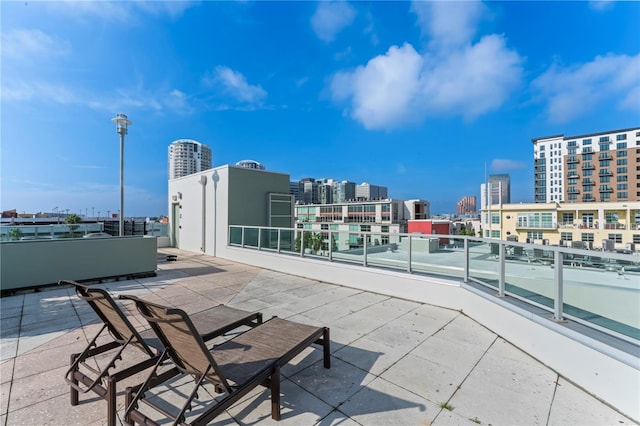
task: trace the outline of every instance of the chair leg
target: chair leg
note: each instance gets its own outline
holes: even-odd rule
[[[272,419],[278,421],[281,419],[280,390],[280,371],[279,367],[275,367],[270,379],[271,389],[271,397],[272,415]]]
[[[127,387],[125,394],[125,414],[124,421],[126,425],[133,425],[134,423],[131,418],[128,409],[133,399],[132,392],[133,392],[131,387]]]
[[[116,382],[114,377],[108,376],[106,379],[107,384],[106,388],[107,392],[106,394],[107,400],[107,422],[108,426],[116,426],[116,413],[117,409],[116,398]]]
[[[79,393],[77,389],[72,386],[70,386],[70,402],[72,406],[74,406],[78,405],[79,401]],[[70,376],[73,384],[77,386],[78,386],[78,381],[75,377],[75,370],[74,370],[70,372]],[[70,358],[70,362],[72,366],[73,365],[77,354],[72,354]]]
[[[323,355],[324,367],[328,369],[330,368],[331,360],[330,361],[331,356],[330,353],[330,329],[327,327],[324,328],[323,337]]]

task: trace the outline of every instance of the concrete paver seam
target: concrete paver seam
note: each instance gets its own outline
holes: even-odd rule
[[[549,405],[549,409],[547,414],[547,418],[545,424],[546,425],[548,426],[550,421],[551,414],[555,400],[557,390],[559,385],[560,375],[556,372],[555,385],[553,391],[551,400],[551,404]]]
[[[469,370],[469,371],[465,376],[449,398],[448,400],[443,403],[437,401],[436,404],[440,405],[441,409],[431,423],[435,423],[439,415],[442,413],[446,406],[449,406],[450,402],[462,387],[468,378],[485,356],[498,340],[499,336],[495,335],[494,339],[474,364]]]

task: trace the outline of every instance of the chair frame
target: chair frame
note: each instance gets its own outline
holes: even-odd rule
[[[138,309],[162,342],[165,348],[153,369],[144,382],[136,386],[127,388],[125,400],[125,423],[130,424],[158,425],[139,410],[139,403],[143,402],[173,421],[173,425],[186,424],[185,416],[197,394],[198,389],[207,381],[214,384],[216,391],[227,394],[188,424],[205,425],[258,385],[269,387],[271,392],[271,415],[274,420],[281,420],[280,393],[280,369],[303,350],[314,343],[322,344],[324,368],[330,368],[330,347],[329,328],[304,325],[274,317],[258,327],[209,350],[198,334],[188,314],[178,308],[170,308],[144,301],[134,296],[124,296],[120,297],[134,300]],[[305,329],[297,334],[304,333],[305,337],[299,338],[279,356],[265,359],[264,364],[241,382],[232,384],[220,365],[215,360],[216,355],[232,348],[237,340],[246,340],[265,335],[278,329],[278,324],[284,324]],[[176,416],[157,404],[145,399],[145,392],[179,374],[190,375],[195,379],[195,387]],[[160,374],[156,373],[158,369],[167,359],[173,361],[173,368]],[[243,349],[245,354],[254,350],[253,345]],[[176,351],[175,340],[180,340],[180,349]],[[241,361],[234,358],[236,365],[242,365]],[[263,361],[258,358],[252,358],[252,362]],[[189,358],[185,357],[185,353],[189,353]],[[257,354],[261,349],[254,349]],[[170,330],[171,336],[165,330]]]
[[[61,280],[58,285],[73,285],[77,296],[88,303],[104,324],[81,353],[73,353],[70,357],[70,366],[64,377],[70,388],[70,402],[73,407],[79,404],[79,394],[92,391],[107,401],[107,425],[115,426],[117,408],[116,399],[118,382],[154,366],[162,359],[163,347],[161,342],[153,343],[154,334],[147,331],[141,333],[137,331],[107,291],[102,289],[89,287],[71,280]],[[255,327],[262,323],[262,314],[233,310],[238,312],[239,319],[225,324],[215,324],[203,334],[198,333],[204,342],[244,325]],[[123,351],[130,345],[139,348],[148,358],[119,371],[110,372],[122,358]],[[114,350],[116,351],[101,370],[88,365],[87,361],[99,355]],[[98,346],[97,340],[106,331],[110,334],[113,340]],[[230,309],[220,305],[198,314],[203,318],[221,308]],[[94,379],[80,370],[81,366],[97,376]]]

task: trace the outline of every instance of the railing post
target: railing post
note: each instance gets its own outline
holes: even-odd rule
[[[282,229],[278,228],[277,233],[277,253],[281,253],[281,230]]]
[[[563,254],[559,249],[555,253],[555,263],[554,267],[555,271],[555,279],[554,286],[555,284],[554,311],[554,321],[563,321]]]
[[[363,266],[367,267],[367,250],[368,246],[367,241],[367,234],[365,234],[363,233]]]
[[[261,250],[261,234],[262,228],[260,227],[258,227],[258,235],[257,246],[258,250]]]
[[[305,241],[304,234],[304,229],[302,229],[300,230],[301,234],[301,241],[300,246],[301,244],[300,253],[301,257],[304,257],[304,248],[305,250],[304,243],[304,239]]]
[[[498,290],[498,297],[505,297],[505,244],[501,242],[499,244],[499,258],[498,269],[499,267],[498,273],[499,277]]]
[[[468,237],[465,237],[463,241],[464,241],[464,283],[468,283],[470,279],[470,266],[469,245],[469,241],[470,241]]]
[[[328,254],[329,261],[332,261],[332,257],[333,235],[332,231],[329,231],[329,240],[328,244],[329,248],[329,256]]]
[[[411,273],[412,271],[412,238],[410,234],[408,237],[408,257],[407,268],[407,272]]]
[[[245,232],[245,228],[243,225],[241,228],[241,247],[244,248],[244,244],[245,240],[244,241]]]

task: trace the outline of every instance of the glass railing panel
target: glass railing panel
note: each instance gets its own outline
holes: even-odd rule
[[[463,239],[453,239],[448,236],[412,236],[411,246],[412,250],[411,258],[412,262],[411,267],[412,271],[446,276],[449,277],[464,277],[464,244]]]
[[[363,253],[363,241],[362,234],[358,232],[334,232],[332,234],[336,241],[337,250],[332,252],[332,256],[333,260],[357,263],[362,264],[364,258]]]
[[[541,248],[531,248],[524,245],[511,245],[506,243],[504,248],[505,264],[505,293],[514,295],[540,306],[552,310],[554,306],[555,277],[554,260],[554,251]]]
[[[563,276],[563,291],[564,301],[563,310],[566,316],[578,319],[635,339],[640,340],[640,274],[640,257],[631,255],[614,255],[604,252],[588,251],[584,250],[584,254],[568,253],[564,261]]]
[[[243,228],[239,226],[230,226],[229,233],[229,241],[231,245],[240,245],[242,244],[242,240]]]
[[[295,235],[296,231],[288,229],[280,229],[280,252],[295,252]]]
[[[498,288],[498,283],[499,277],[498,273],[499,269],[499,246],[497,242],[491,242],[488,240],[477,240],[469,239],[469,277],[488,286]]]
[[[244,246],[254,247],[258,248],[258,236],[259,232],[258,228],[253,228],[245,227],[244,230],[244,240],[243,242]]]
[[[278,230],[271,228],[262,228],[260,231],[260,249],[271,250],[277,250],[278,246]]]
[[[402,250],[402,245],[399,238],[395,235],[391,234],[372,233],[367,234],[364,241],[367,241],[367,265],[398,269],[407,270],[407,259],[408,253]]]
[[[0,237],[2,241],[19,240],[23,239],[44,238],[58,239],[59,238],[79,238],[90,233],[103,232],[105,226],[101,223],[88,223],[86,224],[67,224],[33,225],[22,225],[16,226],[4,225],[0,227]]]
[[[169,236],[168,232],[169,228],[168,223],[152,222],[148,222],[145,235],[160,237],[167,237]]]

